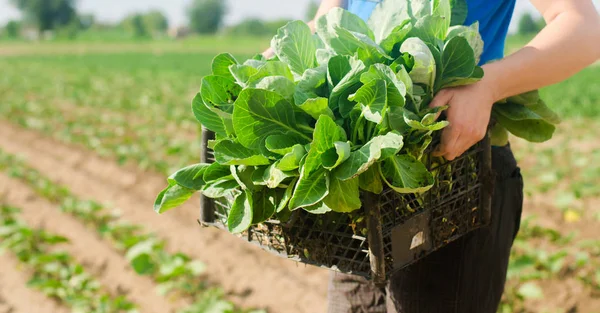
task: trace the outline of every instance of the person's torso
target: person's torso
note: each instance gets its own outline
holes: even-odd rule
[[[467,0],[468,8],[468,16],[465,25],[470,25],[478,20],[481,34],[484,41],[484,51],[481,60],[481,64],[485,64],[489,61],[502,58],[504,55],[505,42],[515,5],[516,0]],[[367,20],[380,0],[348,0],[348,10],[366,20]]]

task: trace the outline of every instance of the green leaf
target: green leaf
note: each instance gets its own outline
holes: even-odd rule
[[[278,168],[276,163],[268,167],[268,168],[264,173],[264,180],[266,183],[267,187],[272,189],[276,188],[286,179],[290,177],[291,177],[291,175],[283,171]]]
[[[321,48],[316,51],[317,62],[319,66],[325,66],[329,63],[330,59],[336,55],[335,51],[329,48]]]
[[[379,171],[377,166],[371,166],[370,168],[359,176],[359,187],[363,190],[376,194],[381,194],[383,191],[383,185]]]
[[[282,134],[284,135],[272,135],[268,137],[265,142],[265,146],[268,150],[272,152],[283,156],[289,153],[293,150],[295,145],[302,144],[302,141],[292,135]]]
[[[300,178],[294,190],[292,198],[290,200],[289,206],[292,211],[297,209],[311,206],[323,200],[329,192],[329,173],[324,169],[320,169],[308,174],[305,170],[307,167],[303,167]]]
[[[249,84],[249,88],[253,88],[266,90],[275,92],[277,93],[286,99],[292,100],[296,91],[296,85],[291,81],[287,78],[282,76],[269,76],[260,79],[256,81]]]
[[[249,83],[250,78],[258,73],[258,69],[249,65],[231,65],[229,69],[237,84],[243,88],[247,87],[248,81]]]
[[[324,90],[322,90],[326,87],[327,77],[327,66],[319,66],[321,67],[306,70],[302,76],[297,82],[296,90],[294,96],[295,104],[302,104],[307,100],[311,98],[317,98],[321,94],[325,94]]]
[[[534,282],[527,282],[522,285],[518,288],[517,294],[521,297],[525,299],[543,299],[544,297],[542,289]]]
[[[391,132],[385,135],[375,137],[358,150],[352,152],[349,159],[338,167],[335,172],[335,178],[342,180],[347,180],[357,177],[366,171],[376,162],[381,159],[386,159],[399,152],[403,145],[403,136],[395,132]]]
[[[405,40],[400,49],[401,52],[410,54],[414,59],[414,66],[409,74],[413,82],[416,83],[424,84],[431,87],[433,86],[436,78],[436,62],[434,57],[428,46],[426,45],[424,41],[418,38],[410,38]]]
[[[268,60],[264,59],[264,57],[262,58],[253,58],[246,60],[243,64],[254,68],[257,69],[261,68],[263,66],[268,62],[266,61],[277,61],[276,58]]]
[[[451,78],[444,82],[443,88],[448,88],[462,86],[470,85],[475,83],[481,80],[484,76],[484,72],[482,68],[478,66],[476,66],[474,71],[469,78]]]
[[[266,186],[265,175],[266,177],[265,172],[269,169],[270,165],[268,166],[256,166],[251,178],[254,185],[259,186]]]
[[[390,57],[388,57],[385,52],[374,40],[374,36],[372,32],[361,18],[347,11],[340,8],[334,8],[327,14],[321,17],[317,22],[317,32],[319,36],[327,46],[339,54],[348,55],[353,55],[358,52],[362,60],[376,63]]]
[[[546,121],[552,124],[560,124],[561,120],[559,116],[547,106],[543,100],[539,97],[539,91],[536,90],[508,98],[505,102],[507,104],[520,105],[526,107]],[[498,105],[501,109],[505,104],[500,102]]]
[[[409,23],[411,19],[408,13],[409,10],[408,5],[408,1],[382,1],[374,9],[368,21],[368,26],[373,30],[376,43],[381,43],[391,35],[394,34],[398,27],[402,28],[405,25]]]
[[[150,255],[146,254],[142,254],[135,258],[130,261],[130,263],[135,272],[139,275],[151,275],[156,270],[157,266],[152,260]]]
[[[381,46],[375,43],[372,39],[365,35],[359,33],[349,32],[351,33],[346,33],[342,31],[340,35],[347,40],[356,40],[357,42],[358,50],[356,51],[358,58],[368,65],[387,62],[394,59],[386,53]]]
[[[357,92],[349,97],[349,101],[354,101],[359,103],[361,107],[362,113],[367,120],[377,124],[382,122],[384,113],[387,106],[388,99],[387,98],[387,85],[385,81],[381,79],[373,80],[359,88]]]
[[[280,160],[275,163],[277,168],[283,171],[292,171],[298,169],[301,161],[307,154],[306,150],[303,145],[298,144],[294,146],[290,152],[283,156]]]
[[[433,186],[434,180],[433,176],[427,169],[424,164],[413,157],[409,155],[396,155],[391,158],[384,160],[381,165],[380,170],[385,182],[393,189],[400,193],[419,193],[427,191]]]
[[[232,233],[240,233],[245,231],[251,226],[253,219],[253,205],[252,207],[253,200],[250,192],[244,192],[237,196],[230,210],[227,222],[228,230]]]
[[[194,98],[192,104],[192,109],[193,113],[196,118],[203,126],[221,136],[227,136],[227,131],[223,119],[218,115],[206,106],[202,99],[200,92]]]
[[[227,196],[233,195],[240,187],[239,183],[231,175],[231,179],[226,179],[214,181],[210,183],[207,183],[202,191],[202,195],[212,199],[216,199],[221,198]]]
[[[352,54],[357,51],[350,48],[346,45],[351,44],[346,42],[339,36],[338,31],[343,30],[348,33],[349,32],[361,33],[373,40],[375,39],[373,32],[367,25],[365,21],[358,16],[353,14],[348,11],[341,8],[334,8],[327,13],[328,14],[322,16],[317,20],[316,27],[317,33],[324,43],[335,50],[339,53],[338,48],[341,51],[349,51],[348,54]]]
[[[177,184],[186,188],[193,190],[201,190],[205,183],[203,176],[206,170],[209,166],[209,164],[196,164],[184,168],[179,170],[170,176],[169,179],[173,181]]]
[[[334,142],[334,148],[331,148],[321,155],[321,160],[323,167],[329,170],[332,170],[348,159],[350,156],[351,150],[351,146],[349,142]]]
[[[541,143],[549,140],[552,138],[556,128],[555,126],[541,119],[531,119],[513,120],[503,115],[494,107],[494,116],[500,125],[516,136],[531,142]]]
[[[543,118],[528,108],[522,105],[511,102],[500,104],[494,106],[494,110],[497,114],[501,114],[503,116],[507,118],[516,121],[529,120],[533,119],[536,120],[540,120]]]
[[[308,114],[316,120],[318,120],[321,115],[326,115],[334,119],[334,112],[329,108],[328,104],[329,102],[327,98],[322,98],[320,97],[318,98],[307,99],[303,104],[297,106],[302,110]]]
[[[226,179],[226,180],[233,179],[231,175],[230,167],[228,166],[222,165],[218,163],[212,163],[209,167],[204,170],[203,179],[207,183],[214,182],[214,181]]]
[[[460,25],[451,27],[448,31],[446,40],[448,41],[455,37],[459,36],[465,38],[473,50],[475,54],[476,63],[478,64],[484,48],[484,43],[482,38],[479,32],[479,26],[478,22],[476,22],[470,26],[466,26]]]
[[[444,121],[435,122],[435,118],[437,114],[433,113],[428,114],[423,117],[421,121],[415,120],[412,118],[419,118],[408,110],[404,110],[404,119],[406,124],[413,129],[425,131],[438,131],[448,126],[450,122]]]
[[[315,128],[313,135],[313,141],[310,145],[310,149],[307,156],[304,167],[306,174],[309,174],[321,167],[322,163],[321,159],[322,155],[332,148],[335,148],[335,142],[342,142],[347,140],[347,139],[344,129],[338,125],[327,115],[322,115],[317,122]]]
[[[234,81],[222,76],[217,76],[211,75],[203,78],[202,81],[200,93],[204,102],[209,109],[213,108],[218,108],[224,112],[230,114],[233,109],[233,104],[241,90],[240,86],[235,83]]]
[[[337,72],[339,71],[348,69],[345,64],[350,65],[350,70],[343,75],[341,79],[333,88],[330,95],[329,107],[333,110],[339,109],[340,113],[342,117],[347,117],[352,109],[353,105],[345,106],[345,102],[348,96],[359,88],[361,74],[366,71],[366,66],[362,61],[354,57],[350,58],[339,57],[335,57],[330,61],[334,63],[329,66],[329,77],[333,80],[340,77],[341,72]]]
[[[433,0],[411,0],[410,3],[411,9],[410,7],[409,13],[410,13],[413,20],[414,21],[415,21],[426,16],[429,16],[433,14],[432,4]]]
[[[240,143],[246,147],[252,149],[259,149],[269,135],[289,133],[299,136],[309,142],[310,138],[297,129],[296,121],[292,104],[276,93],[269,91],[257,89],[244,89],[236,102],[233,115],[234,128]]]
[[[463,25],[465,22],[467,18],[468,14],[468,8],[467,1],[465,0],[452,0],[450,1],[452,9],[451,26],[459,25]]]
[[[249,167],[241,165],[242,166],[235,166],[230,166],[230,171],[232,175],[236,181],[243,190],[247,190],[254,191],[255,189],[254,183],[252,179],[255,169],[254,167]]]
[[[433,140],[432,136],[428,133],[420,138],[416,143],[408,144],[405,149],[407,153],[408,154],[412,156],[418,160],[421,160],[427,148],[429,147]]]
[[[414,26],[409,22],[412,20],[408,19],[401,24],[397,26],[387,38],[383,40],[380,44],[382,48],[386,53],[391,54],[394,52],[396,45],[400,44],[408,37],[412,30]]]
[[[452,15],[451,0],[433,0],[433,15],[440,17],[443,21],[443,26],[444,32],[441,39],[445,39],[445,36],[450,26],[451,22]]]
[[[166,212],[181,205],[191,198],[195,191],[176,184],[177,185],[171,185],[159,193],[155,201],[154,205],[154,209],[157,213],[161,214]]]
[[[324,202],[320,202],[316,204],[308,207],[302,208],[306,211],[312,214],[318,214],[316,215],[325,214],[332,211],[332,209],[327,206]]]
[[[218,55],[213,59],[212,64],[212,74],[218,76],[223,76],[228,78],[232,80],[235,80],[229,69],[231,65],[238,64],[237,60],[231,54],[227,53],[223,53]]]
[[[386,81],[387,87],[388,106],[404,106],[405,102],[405,97],[407,93],[407,89],[412,85],[412,81],[408,78],[402,77],[403,73],[400,71],[394,74],[394,70],[390,67],[384,64],[375,64],[366,72],[362,74],[360,79],[363,84],[367,84],[373,80],[382,79]]]
[[[271,42],[271,46],[280,60],[288,64],[293,72],[301,76],[307,69],[316,67],[316,45],[313,39],[311,31],[307,24],[301,21],[293,21],[278,30],[277,34]]]
[[[274,76],[282,76],[286,78],[291,81],[294,81],[294,77],[288,65],[280,61],[268,61],[258,69],[258,72],[250,77],[248,81],[249,84],[257,81],[265,77]]]
[[[458,36],[449,40],[445,46],[442,55],[442,67],[441,84],[442,88],[457,78],[469,78],[475,70],[476,64],[475,56],[473,50],[465,38]]]
[[[509,135],[507,130],[499,124],[495,123],[491,130],[491,145],[493,146],[497,146],[501,147],[506,146],[509,142]]]
[[[257,224],[262,223],[268,220],[275,214],[276,210],[277,203],[277,199],[275,191],[268,189],[264,189],[256,194],[253,194],[252,198],[253,202],[252,207],[253,212],[252,217],[252,224]]]
[[[343,181],[336,178],[332,178],[329,187],[329,194],[324,198],[323,202],[335,212],[348,213],[360,209],[362,205],[359,195],[359,179],[356,178]]]
[[[238,143],[231,140],[220,140],[214,147],[214,155],[217,162],[222,165],[243,165],[252,166],[267,165],[271,163],[271,162],[268,158],[256,151],[249,149]]]
[[[410,37],[414,37],[419,38],[425,42],[433,45],[437,46],[439,42],[443,41],[446,37],[448,29],[449,24],[447,20],[439,16],[433,15],[429,15],[431,16],[426,16],[418,20],[414,25],[409,35]]]
[[[286,209],[290,200],[292,196],[292,194],[297,182],[297,179],[294,179],[288,186],[285,190],[276,209],[276,213],[279,213]]]
[[[148,275],[153,273],[157,269],[157,265],[152,259],[151,255],[154,254],[155,249],[160,249],[157,241],[153,239],[149,239],[147,240],[141,241],[128,249],[125,256],[127,260],[129,260],[136,273],[140,275]]]
[[[332,88],[338,85],[351,70],[359,64],[359,61],[348,56],[338,55],[334,55],[329,61],[327,65],[327,77],[328,81]]]

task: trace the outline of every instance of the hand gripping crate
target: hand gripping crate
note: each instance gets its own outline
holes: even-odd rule
[[[367,277],[377,283],[383,283],[395,272],[410,265],[442,247],[474,230],[489,224],[491,216],[491,195],[492,191],[491,152],[489,137],[487,137],[459,158],[441,165],[425,164],[434,174],[435,183],[431,190],[423,194],[400,194],[389,188],[379,195],[364,192],[361,196],[363,207],[352,215],[332,212],[322,215],[310,214],[303,210],[295,210],[288,221],[270,220],[262,224],[253,226],[247,231],[239,236],[244,240],[258,245],[264,249],[283,257],[345,273]],[[227,230],[227,216],[230,204],[226,199],[216,200],[201,197],[201,214],[199,223],[204,226],[212,226]],[[202,133],[202,162],[212,162],[212,153],[207,147],[208,141],[214,139],[214,134],[204,129]]]

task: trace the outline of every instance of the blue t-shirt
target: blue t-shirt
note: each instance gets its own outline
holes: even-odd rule
[[[478,20],[480,27],[480,32],[484,41],[484,51],[481,60],[481,64],[485,64],[489,61],[502,58],[504,56],[505,42],[509,27],[515,7],[516,0],[467,0],[468,8],[468,15],[465,24],[470,25]],[[379,1],[377,0],[349,0],[348,7],[349,11],[361,17],[362,19],[367,20]]]

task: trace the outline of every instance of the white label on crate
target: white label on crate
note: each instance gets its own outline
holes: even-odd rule
[[[424,243],[424,234],[422,230],[421,232],[417,233],[412,239],[411,247],[410,248],[411,250],[416,248],[420,246]]]

